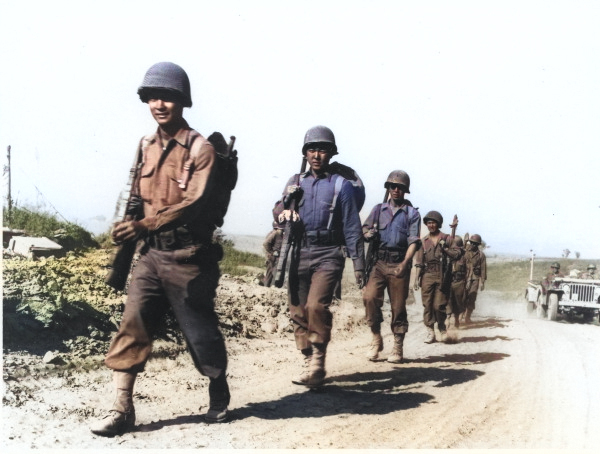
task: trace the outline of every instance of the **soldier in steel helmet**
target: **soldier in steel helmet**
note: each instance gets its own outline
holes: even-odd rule
[[[599,277],[597,273],[597,268],[595,264],[589,264],[587,267],[587,272],[583,274],[581,278],[584,279],[591,279],[595,280],[599,279]]]
[[[319,387],[326,377],[325,364],[326,351],[331,338],[332,320],[331,305],[337,283],[341,278],[345,263],[344,246],[353,264],[356,281],[361,287],[364,279],[364,249],[360,218],[353,184],[340,174],[332,173],[331,158],[338,153],[333,131],[324,126],[317,126],[308,130],[305,136],[302,152],[311,169],[292,176],[286,185],[281,199],[272,212],[280,222],[294,222],[295,237],[299,239],[293,248],[288,281],[288,294],[290,317],[294,325],[295,342],[303,357],[303,370],[299,377],[292,380],[295,384],[311,387]],[[292,199],[296,205],[295,211],[291,211]]]
[[[554,279],[558,277],[564,277],[564,274],[560,270],[560,263],[556,262],[552,262],[550,266],[550,271],[541,282],[542,290],[542,294],[546,295],[551,286]]]
[[[272,285],[275,271],[281,248],[283,239],[283,225],[276,221],[273,221],[273,228],[266,237],[263,245],[266,255],[266,270],[262,285],[269,287]]]
[[[460,324],[460,315],[465,311],[466,295],[466,285],[467,267],[465,255],[464,243],[462,237],[455,236],[453,246],[459,252],[458,256],[452,260],[451,264],[452,270],[452,281],[450,291],[450,295],[446,310],[447,315],[446,326],[458,329]]]
[[[382,308],[386,287],[390,298],[391,314],[390,326],[394,337],[393,351],[386,361],[399,364],[403,359],[403,342],[409,326],[406,308],[406,301],[408,296],[413,258],[421,243],[420,235],[421,215],[404,196],[410,192],[410,179],[408,174],[401,170],[393,170],[384,183],[389,200],[374,207],[361,228],[366,241],[378,241],[379,245],[375,264],[372,268],[366,285],[362,291],[367,323],[373,336],[367,355],[368,360],[376,361],[383,348],[383,339],[381,333],[381,324],[383,320]]]
[[[106,356],[105,363],[113,372],[116,398],[109,413],[90,429],[100,436],[112,436],[132,430],[135,423],[135,412],[132,396],[137,375],[144,370],[152,348],[152,339],[158,325],[164,322],[165,312],[170,305],[184,335],[196,368],[203,375],[208,377],[209,409],[205,417],[207,422],[222,422],[227,420],[230,395],[226,377],[227,357],[225,344],[214,308],[214,299],[220,274],[218,263],[222,255],[221,246],[212,243],[213,232],[220,221],[211,204],[215,197],[216,157],[215,146],[188,125],[183,116],[183,109],[192,106],[189,78],[179,65],[168,62],[154,64],[147,72],[138,91],[141,101],[149,105],[150,113],[157,123],[157,130],[141,140],[138,151],[141,163],[132,187],[134,206],[130,219],[115,226],[111,234],[116,243],[142,239],[141,256],[132,275],[122,321]],[[183,169],[188,159],[190,168],[185,187],[173,175],[174,169]],[[190,149],[199,150],[192,157]]]
[[[453,247],[450,235],[444,233],[440,230],[443,224],[443,217],[438,211],[432,210],[425,215],[423,221],[429,232],[422,240],[422,247],[416,255],[415,266],[420,269],[419,277],[415,283],[415,290],[421,289],[422,302],[424,307],[423,320],[427,330],[427,336],[424,343],[436,343],[435,330],[435,324],[437,323],[441,341],[447,341],[446,319],[447,315],[446,309],[449,295],[443,291],[442,286],[446,267],[450,265],[450,261],[458,257],[459,251]]]
[[[464,315],[465,323],[471,323],[471,315],[475,308],[475,304],[477,297],[479,291],[484,291],[485,286],[485,282],[487,278],[487,267],[486,256],[480,248],[482,241],[480,234],[472,234],[467,241],[467,248],[465,257],[467,268],[466,294],[465,311]]]

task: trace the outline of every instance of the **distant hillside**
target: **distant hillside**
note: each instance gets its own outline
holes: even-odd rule
[[[245,252],[249,252],[261,255],[264,255],[263,244],[265,237],[254,235],[244,235],[230,234],[226,233],[225,238],[233,241],[235,249]],[[485,251],[489,263],[529,260],[529,257],[520,254],[496,253],[490,249]]]
[[[265,237],[253,235],[242,235],[230,234],[226,233],[225,238],[234,241],[234,248],[244,252],[248,252],[257,254],[262,255],[264,254],[263,245],[262,247]]]

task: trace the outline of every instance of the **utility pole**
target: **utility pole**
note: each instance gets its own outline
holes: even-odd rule
[[[9,145],[7,149],[8,167],[7,166],[8,178],[8,218],[9,222],[11,221],[12,211],[12,206],[11,185],[11,162],[10,164],[11,156],[11,146]]]
[[[533,250],[530,250],[531,255],[530,262],[530,275],[529,280],[532,281],[533,279],[533,270],[535,255],[533,252]]]

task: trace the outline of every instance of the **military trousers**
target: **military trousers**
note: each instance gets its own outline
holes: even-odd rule
[[[386,289],[390,300],[391,314],[390,326],[393,333],[407,333],[409,324],[407,316],[406,305],[406,301],[409,293],[410,277],[410,271],[411,267],[409,265],[405,276],[401,277],[394,276],[394,272],[400,264],[378,260],[372,270],[367,284],[363,290],[363,302],[365,306],[365,312],[367,324],[371,328],[373,332],[379,332],[380,325],[383,321],[382,309],[384,300],[384,293]]]
[[[265,275],[263,281],[264,286],[269,287],[273,284],[274,279],[277,266],[278,257],[271,256],[267,259],[266,264],[266,268]]]
[[[477,297],[480,284],[480,279],[478,278],[467,281],[467,289],[466,294],[465,309],[473,311],[475,308],[475,304]]]
[[[170,304],[185,339],[195,365],[200,373],[211,378],[209,389],[212,401],[228,401],[229,395],[225,375],[227,364],[227,355],[224,339],[218,327],[218,318],[214,308],[214,300],[220,274],[217,260],[192,248],[167,251],[148,248],[141,257],[134,269],[123,316],[119,329],[111,344],[105,360],[105,365],[114,370],[136,373],[143,371],[151,351],[153,335],[160,324],[164,322],[166,312]]]
[[[458,281],[452,282],[451,287],[451,291],[446,310],[447,315],[456,315],[460,314],[465,311],[466,305],[466,285],[465,280]]]
[[[308,348],[315,343],[326,344],[330,342],[332,325],[332,314],[330,308],[336,286],[342,275],[345,263],[345,257],[340,246],[305,246],[294,252],[294,257],[290,265],[288,284],[288,297],[290,317],[294,325],[295,340],[297,348],[301,350]]]
[[[438,328],[441,332],[446,330],[445,322],[446,318],[446,306],[449,298],[441,291],[441,276],[437,273],[431,273],[427,272],[422,276],[421,289],[422,304],[424,308],[423,319],[424,324],[428,327],[433,328],[436,322],[438,323]]]

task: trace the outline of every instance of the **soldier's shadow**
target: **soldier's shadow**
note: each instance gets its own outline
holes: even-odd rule
[[[482,336],[466,337],[462,337],[457,340],[457,343],[464,343],[468,342],[473,343],[491,341],[496,340],[511,341],[515,339],[505,336],[501,336],[497,335],[492,337]]]
[[[490,317],[484,320],[473,321],[468,324],[461,322],[460,330],[466,330],[482,328],[502,328],[506,327],[511,320],[509,319],[505,319],[493,317]]]
[[[484,364],[489,363],[507,358],[509,355],[504,353],[490,352],[480,352],[473,354],[448,354],[437,356],[430,356],[426,358],[412,359],[408,361],[412,364],[424,363],[427,364],[431,363],[448,362],[465,366],[479,364]]]
[[[234,415],[237,420],[249,417],[256,417],[264,419],[285,419],[303,417],[327,416],[345,414],[381,415],[414,408],[434,399],[433,395],[417,391],[419,383],[438,382],[437,387],[451,386],[473,380],[481,376],[483,372],[466,369],[454,370],[426,367],[403,367],[380,372],[360,372],[330,377],[318,391],[297,393],[275,400],[248,404],[244,407],[235,410]]]
[[[317,390],[311,390],[298,386],[294,388],[299,391],[281,398],[259,402],[252,402],[240,408],[234,409],[229,413],[232,421],[253,417],[270,420],[302,418],[348,414],[381,415],[414,408],[435,399],[434,395],[417,391],[420,383],[437,382],[436,387],[452,386],[474,380],[484,372],[467,369],[450,369],[431,367],[402,367],[380,372],[360,372],[329,377],[323,386]],[[157,430],[167,426],[205,422],[202,415],[186,415],[170,419],[139,425],[135,430],[145,432]]]

